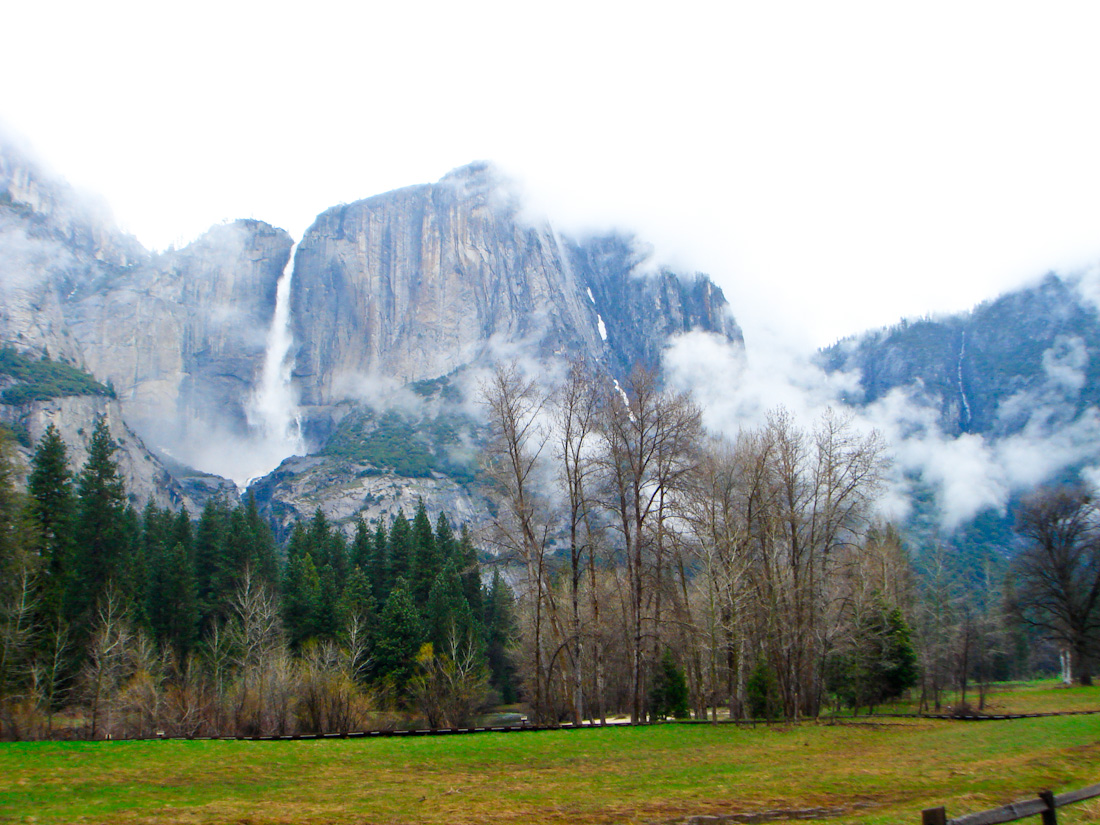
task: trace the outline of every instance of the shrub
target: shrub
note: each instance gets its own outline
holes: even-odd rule
[[[67,396],[96,395],[116,397],[113,389],[97,381],[92,376],[75,366],[50,360],[47,355],[36,361],[10,347],[0,347],[0,375],[8,375],[18,383],[0,394],[0,402],[11,405],[20,405],[34,401]]]
[[[746,685],[747,697],[750,713],[754,718],[776,719],[781,716],[783,707],[777,678],[774,671],[765,659],[761,656],[748,679]]]

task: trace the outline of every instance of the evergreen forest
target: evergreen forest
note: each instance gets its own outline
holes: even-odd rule
[[[410,519],[400,511],[388,525],[357,523],[350,541],[318,511],[309,522],[296,524],[281,549],[251,496],[235,506],[222,498],[210,499],[198,517],[149,505],[138,513],[131,505],[113,456],[116,447],[102,418],[90,438],[88,460],[76,475],[69,466],[65,444],[52,424],[36,446],[23,493],[17,491],[10,442],[0,461],[0,558],[3,606],[0,628],[0,721],[4,738],[64,736],[241,735],[342,732],[398,723],[410,709],[435,727],[465,724],[481,707],[515,701],[514,678],[506,651],[512,636],[513,595],[498,571],[483,583],[477,553],[466,527],[456,530],[443,513],[432,524],[422,500]]]

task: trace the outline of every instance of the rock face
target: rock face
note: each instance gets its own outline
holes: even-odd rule
[[[50,423],[56,427],[67,447],[70,469],[75,476],[87,460],[88,454],[87,446],[99,418],[105,419],[117,446],[115,457],[132,503],[139,508],[151,501],[162,507],[177,509],[186,506],[193,513],[198,513],[207,495],[195,495],[174,479],[157,456],[149,451],[142,440],[126,423],[121,407],[117,401],[99,395],[60,397],[17,406],[0,405],[0,421],[25,432],[32,444],[41,439]],[[21,451],[27,466],[33,450],[25,448]]]
[[[631,237],[615,236],[578,240],[560,236],[546,222],[530,222],[490,165],[472,163],[432,185],[414,186],[328,210],[320,215],[296,249],[289,305],[294,387],[302,406],[284,410],[286,421],[303,411],[312,456],[289,460],[256,488],[271,514],[282,519],[311,513],[318,505],[337,520],[362,513],[380,516],[425,495],[465,517],[486,506],[468,487],[471,459],[452,464],[452,456],[477,453],[470,436],[460,445],[453,429],[434,414],[404,421],[380,417],[379,385],[391,393],[502,359],[583,356],[611,375],[622,375],[637,361],[658,365],[662,347],[674,333],[700,328],[739,343],[742,336],[721,292],[705,276],[653,271]],[[118,399],[57,398],[31,408],[0,408],[0,416],[38,438],[49,420],[59,424],[77,463],[97,415],[109,417],[130,489],[143,500],[193,507],[227,487],[204,469],[239,478],[233,468],[254,459],[270,468],[287,455],[286,440],[273,444],[250,416],[269,348],[279,285],[295,245],[286,232],[255,220],[217,226],[183,249],[153,254],[114,228],[105,212],[46,174],[9,145],[0,144],[0,343],[78,366],[112,387]],[[404,441],[416,458],[380,466],[371,460],[387,453],[394,432],[426,430]],[[291,405],[294,392],[279,396],[278,404]],[[366,442],[351,444],[348,433],[360,433]]]
[[[19,351],[88,368],[84,343],[73,333],[82,299],[120,278],[147,269],[152,257],[132,238],[116,231],[104,207],[77,195],[70,187],[42,172],[27,156],[0,139],[0,342]],[[31,443],[41,437],[50,422],[57,426],[68,447],[72,472],[77,473],[87,456],[86,444],[99,417],[105,418],[119,447],[116,457],[134,503],[140,506],[151,500],[164,507],[196,506],[129,426],[121,404],[105,396],[85,395],[54,398],[16,405],[0,405],[0,419],[24,434]],[[23,448],[24,458],[30,458],[30,448]]]
[[[1042,484],[1082,480],[1095,486],[1100,475],[1100,273],[1069,276],[1049,275],[1034,285],[1004,295],[962,314],[912,321],[843,341],[820,354],[825,368],[858,374],[858,388],[847,401],[866,408],[871,420],[891,430],[898,466],[905,474],[909,514],[905,526],[915,547],[949,543],[967,564],[1001,556],[1019,540],[1012,528],[1018,499]]]
[[[248,406],[262,368],[279,279],[287,265],[293,243],[288,233],[258,221],[240,221],[214,227],[185,248],[154,255],[112,227],[109,217],[7,145],[0,145],[0,341],[27,353],[42,354],[79,366],[114,388],[128,424],[148,443],[188,464],[202,463],[211,452],[223,452],[249,439]]]
[[[637,273],[641,262],[627,239],[613,237],[578,243],[558,236],[549,226],[524,223],[490,165],[476,164],[454,171],[437,184],[411,187],[326,211],[317,220],[300,244],[295,267],[293,302],[294,336],[299,345],[295,369],[303,404],[322,407],[360,396],[382,376],[403,383],[445,376],[462,366],[522,351],[525,357],[545,358],[558,354],[584,355],[618,373],[638,359],[654,362],[669,333],[701,327],[740,342],[741,334],[720,291],[700,275],[687,284],[667,271],[650,277]]]
[[[602,320],[606,338],[606,356],[611,359],[614,373],[627,373],[636,362],[658,366],[661,350],[672,336],[693,330],[718,333],[730,341],[743,344],[743,337],[722,292],[706,275],[698,274],[685,278],[665,269],[655,273],[643,273],[645,254],[639,253],[634,239],[618,235],[590,238],[584,242],[566,241],[571,267],[590,294],[590,302],[597,311],[597,327]]]
[[[243,437],[247,432],[247,404],[261,370],[274,307],[277,282],[287,263],[292,245],[289,234],[259,221],[242,221],[215,227],[182,250],[168,252],[81,293],[67,308],[73,337],[78,341],[89,371],[114,385],[133,427],[159,446],[186,458],[189,445],[214,433]]]
[[[379,472],[372,465],[326,456],[305,456],[289,458],[276,470],[250,488],[260,508],[284,531],[297,519],[309,520],[319,508],[331,523],[348,525],[358,518],[386,523],[401,509],[407,517],[415,512],[421,497],[433,513],[444,512],[455,523],[477,527],[484,521],[491,505],[483,491],[442,475],[414,478]]]
[[[1100,404],[1100,320],[1086,281],[1049,275],[1036,285],[1007,294],[966,313],[941,318],[913,321],[838,343],[821,354],[827,370],[859,371],[862,396],[850,400],[869,405],[896,389],[904,389],[913,400],[937,409],[940,428],[948,435],[973,433],[1001,439],[1035,426],[1047,430],[1070,423]]]
[[[115,231],[104,209],[78,195],[65,184],[46,175],[27,156],[0,138],[0,328],[4,342],[24,352],[46,353],[55,359],[81,364],[80,344],[71,335],[65,310],[70,298],[85,286],[149,260],[147,254],[134,239]]]

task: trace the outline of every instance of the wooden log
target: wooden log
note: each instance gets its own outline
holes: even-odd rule
[[[1041,814],[1046,809],[1046,805],[1041,799],[1033,798],[1032,799],[1015,802],[1002,807],[986,811],[962,816],[951,820],[951,825],[998,825]]]
[[[1100,784],[1095,784],[1085,788],[1060,794],[1055,797],[1056,806],[1060,807],[1100,796]]]

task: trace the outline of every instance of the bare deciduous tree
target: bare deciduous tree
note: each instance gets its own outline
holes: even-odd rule
[[[35,614],[37,609],[35,564],[33,558],[20,553],[6,565],[0,566],[0,662],[0,737],[22,738],[26,726],[30,724],[33,708],[33,680],[34,666],[30,655],[35,639]]]
[[[1024,500],[1016,514],[1016,531],[1027,543],[1014,562],[1016,590],[1013,602],[1014,611],[1022,620],[1065,646],[1071,652],[1073,673],[1082,685],[1092,684],[1092,661],[1100,641],[1100,515],[1093,497],[1081,487],[1043,488]]]
[[[595,546],[598,540],[593,531],[591,484],[595,469],[594,453],[596,449],[598,416],[600,399],[589,368],[582,360],[571,363],[567,378],[552,399],[559,466],[559,479],[565,493],[566,526],[569,546],[569,599],[571,607],[571,637],[569,646],[572,681],[572,708],[574,724],[579,724],[584,714],[582,660],[582,649],[585,633],[582,627],[581,604],[582,577],[586,571],[584,561],[587,552],[590,583],[589,589],[592,629],[599,627],[599,595],[593,579]],[[601,704],[600,718],[606,720],[602,707],[603,657],[601,645],[597,636],[593,642],[597,702]]]
[[[630,631],[631,719],[636,722],[644,719],[648,666],[660,648],[661,600],[669,546],[668,527],[677,514],[677,498],[697,460],[702,430],[700,411],[688,396],[661,391],[654,372],[636,366],[623,390],[618,385],[605,392],[600,423],[607,449],[603,459],[605,482],[604,505],[613,513],[626,563],[627,585],[627,614]]]
[[[125,599],[113,583],[108,583],[99,601],[95,615],[95,621],[82,674],[83,693],[88,704],[90,715],[88,731],[89,739],[100,735],[113,736],[111,712],[116,694],[125,676],[127,648],[131,640],[132,632],[127,614]]]
[[[452,635],[447,651],[435,651],[431,643],[423,644],[417,656],[418,671],[410,684],[416,705],[425,715],[429,727],[458,727],[466,725],[476,710],[482,705],[488,692],[488,674],[470,645],[460,643]]]
[[[238,732],[258,734],[265,730],[265,703],[270,693],[275,695],[267,683],[271,668],[280,662],[279,653],[285,661],[286,657],[278,603],[274,594],[247,568],[242,575],[231,603],[231,616],[228,627],[228,648],[237,678],[237,694],[234,713]]]
[[[485,472],[494,485],[500,505],[494,517],[490,539],[507,559],[512,559],[522,564],[525,574],[521,589],[531,605],[531,635],[529,671],[532,680],[534,713],[542,721],[549,716],[548,697],[551,679],[546,628],[557,620],[557,610],[549,580],[547,557],[550,549],[551,529],[548,506],[540,492],[543,453],[549,437],[545,423],[546,396],[536,382],[523,376],[516,365],[498,368],[483,389],[483,400],[489,412],[493,433],[484,461]]]
[[[304,651],[299,667],[299,678],[297,712],[299,728],[308,733],[335,733],[346,734],[363,721],[364,702],[353,678],[349,654],[328,640],[310,643]]]

